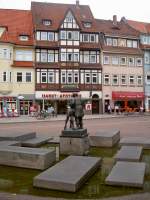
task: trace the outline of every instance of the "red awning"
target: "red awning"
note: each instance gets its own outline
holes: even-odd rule
[[[144,93],[142,92],[114,92],[113,90],[112,94],[112,98],[113,100],[118,99],[118,100],[121,99],[125,100],[126,99],[144,99]]]

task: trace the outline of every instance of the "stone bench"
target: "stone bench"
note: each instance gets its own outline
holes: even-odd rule
[[[33,138],[34,139],[27,140],[22,142],[22,146],[25,147],[38,147],[42,145],[42,144],[46,144],[50,139],[51,137],[42,136],[38,137],[40,136]]]
[[[116,163],[116,164],[112,169],[112,170],[107,178],[106,177],[105,183],[108,185],[125,186],[135,187],[139,187],[142,188],[144,184],[144,178],[146,165],[145,163],[131,162],[120,162],[120,161]]]
[[[9,133],[5,132],[7,133],[0,133],[0,141],[6,140],[5,141],[7,140],[12,141],[24,141],[30,139],[32,139],[36,137],[36,132],[23,133],[17,132],[19,133],[13,132],[7,132]]]
[[[142,146],[144,150],[145,149],[150,149],[150,138],[142,137],[125,137],[121,139],[119,144],[121,145],[119,146]]]
[[[113,130],[111,131],[100,131],[94,134],[95,135],[90,135],[89,138],[90,144],[91,146],[100,147],[112,147],[116,144],[117,144],[120,139],[120,131],[118,130]]]
[[[101,158],[92,157],[78,156],[70,156],[55,165],[47,170],[43,172],[34,178],[33,184],[35,187],[52,189],[57,190],[72,192],[76,192],[81,186],[99,167],[101,163]]]
[[[144,149],[140,146],[122,146],[121,148],[114,157],[115,161],[128,161],[139,162],[141,158],[142,154],[142,149]]]
[[[13,146],[3,146],[1,147],[0,148],[0,165],[4,165],[11,166],[27,168],[38,169],[43,170],[49,168],[56,160],[56,156],[55,149],[53,148],[49,149],[33,148],[29,148]]]

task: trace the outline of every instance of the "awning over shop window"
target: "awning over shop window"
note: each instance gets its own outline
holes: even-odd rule
[[[124,100],[131,99],[143,99],[144,97],[144,93],[142,92],[117,92],[113,91],[112,94],[112,99],[115,100],[119,100],[120,99]]]

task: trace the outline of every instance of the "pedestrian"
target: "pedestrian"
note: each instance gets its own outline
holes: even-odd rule
[[[111,106],[112,105],[108,104],[108,108],[106,109],[108,109],[108,113],[111,114]]]

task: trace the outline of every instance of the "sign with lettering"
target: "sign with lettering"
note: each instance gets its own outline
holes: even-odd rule
[[[93,104],[89,103],[85,105],[85,109],[88,111],[91,111],[92,109],[92,105]]]

